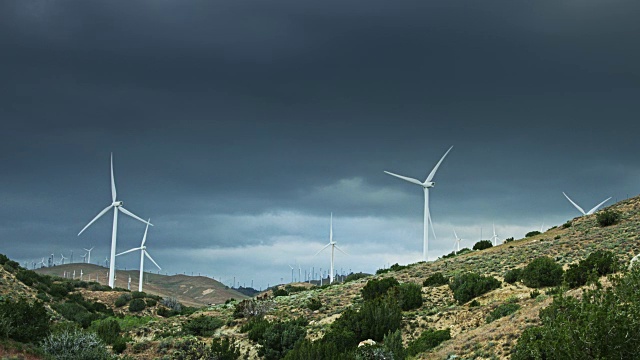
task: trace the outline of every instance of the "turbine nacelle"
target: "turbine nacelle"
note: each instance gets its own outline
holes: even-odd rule
[[[114,201],[112,204],[112,206],[116,207],[120,207],[123,206],[123,201]]]
[[[424,182],[422,186],[424,187],[422,188],[431,188],[435,186],[435,182]]]

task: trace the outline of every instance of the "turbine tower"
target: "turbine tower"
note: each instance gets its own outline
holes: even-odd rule
[[[332,218],[332,214],[331,212],[330,225],[329,243],[326,245],[313,256],[317,255],[325,249],[330,246],[331,246],[331,256],[330,271],[329,276],[330,284],[333,283],[334,277],[334,255],[335,249],[337,249],[346,255],[348,255],[348,254],[338,247],[333,239]]]
[[[498,237],[496,233],[495,226],[495,224],[493,224],[493,235],[491,239],[492,241],[494,246],[497,246]]]
[[[390,175],[401,179],[420,186],[423,188],[424,194],[424,212],[423,235],[423,260],[428,262],[428,225],[431,224],[431,228],[435,236],[435,232],[429,210],[429,188],[435,187],[435,182],[432,182],[436,172],[444,159],[454,146],[451,146],[438,162],[429,174],[424,182],[418,180],[413,178],[403,176],[386,171],[383,171]]]
[[[142,251],[141,252],[140,257],[140,265],[139,286],[139,292],[142,292],[143,277],[144,269],[144,256],[148,257],[159,270],[161,270],[161,268],[151,257],[146,250],[145,244],[149,225],[150,225],[150,219],[146,222],[147,224],[143,237],[142,242],[140,247],[134,248],[115,255],[118,256],[131,252],[138,250]]]
[[[89,248],[91,249],[82,248],[86,251],[87,251],[88,255],[87,259],[87,263],[91,263],[90,260],[91,251],[95,248],[93,247]]]
[[[121,212],[135,219],[152,226],[153,225],[137,216],[124,208],[122,201],[116,201],[117,196],[113,170],[113,156],[111,153],[111,183],[112,203],[104,209],[79,232],[78,236],[99,218],[113,208],[113,220],[112,235],[110,259],[109,263],[110,267],[108,285],[112,288],[114,287],[115,277],[115,264],[116,246],[117,228],[118,212]]]
[[[455,227],[453,230],[455,238],[455,241],[457,245],[457,252],[461,251],[460,250],[460,243],[463,239],[458,237],[457,232],[456,234]]]
[[[587,212],[585,212],[582,208],[569,198],[567,194],[563,192],[563,194],[571,204],[572,204],[584,215],[589,215],[593,214],[596,210],[609,200],[612,198],[610,197],[608,198],[603,201],[597,205]]]
[[[61,255],[61,265],[64,265],[64,260],[67,259],[62,253]]]

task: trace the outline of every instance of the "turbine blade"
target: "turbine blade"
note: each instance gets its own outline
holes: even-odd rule
[[[293,270],[294,269],[290,264],[289,267]]]
[[[333,244],[330,243],[326,245],[320,250],[318,252],[314,254],[314,258],[317,255],[329,246]]]
[[[138,248],[135,248],[119,253],[115,255],[118,256],[128,253],[139,250],[142,248],[140,247],[136,247]]]
[[[592,214],[601,206],[609,200],[612,198],[610,197],[608,198],[597,205],[588,212],[586,213],[588,214]]]
[[[456,241],[459,239],[455,230],[455,227],[453,230]]]
[[[444,159],[451,150],[452,150],[453,146],[452,145],[442,157],[436,165],[428,176],[425,182],[430,182],[433,178],[434,177],[436,172]]]
[[[431,225],[432,235],[433,233],[434,239],[435,240],[437,241],[437,237],[435,233],[435,228],[434,230],[433,224],[431,218],[431,212],[429,212],[428,217],[429,224]]]
[[[143,237],[142,244],[141,242],[141,247],[145,245],[148,229],[150,222],[150,218],[147,223]]]
[[[136,215],[132,213],[123,207],[121,205],[118,209],[123,212],[123,213],[140,221],[151,226],[153,226],[153,224],[142,219]]]
[[[83,232],[93,223],[99,218],[103,215],[109,210],[111,209],[112,205],[109,205],[104,209],[92,220],[78,233],[78,236]]]
[[[393,173],[386,171],[384,171],[385,173],[390,175],[404,180],[421,186],[423,185],[423,183],[416,179],[403,176]]]
[[[571,204],[573,204],[583,215],[587,215],[583,209],[573,201],[569,198],[567,194],[563,192],[563,194]]]
[[[330,243],[334,242],[333,241],[333,237],[332,220],[332,214],[331,212],[330,225]]]
[[[335,246],[336,250],[337,249],[346,255],[350,256],[349,254],[341,249],[336,245]]]
[[[142,250],[144,251],[144,255],[150,260],[151,260],[156,267],[160,270],[161,270],[161,268],[151,257],[146,250]]]
[[[111,186],[112,198],[112,202],[115,202],[117,196],[115,184],[113,166],[113,153],[111,153]]]

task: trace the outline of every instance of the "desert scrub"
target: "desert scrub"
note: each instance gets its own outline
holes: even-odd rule
[[[449,279],[444,276],[441,272],[436,272],[423,281],[423,286],[428,287],[434,287],[439,286],[446,285],[449,283]]]
[[[506,272],[504,276],[504,281],[510,284],[513,284],[520,280],[522,270],[520,269],[511,269]]]
[[[522,281],[527,287],[536,288],[561,285],[563,275],[563,271],[562,266],[558,264],[552,259],[548,257],[539,257],[530,262],[526,267],[522,269],[521,276]]]
[[[50,323],[49,316],[43,304],[38,301],[32,303],[25,299],[18,299],[16,300],[6,299],[0,301],[0,324],[3,337],[7,337],[16,341],[25,343],[32,342],[36,342],[44,338],[50,330]]]
[[[186,322],[183,326],[183,332],[190,335],[199,336],[209,337],[213,335],[216,329],[217,329],[224,325],[224,321],[220,319],[208,316],[202,315],[197,317],[192,318]]]
[[[121,307],[127,304],[132,298],[131,294],[127,293],[124,293],[117,298],[114,305],[117,307]]]
[[[444,341],[451,339],[449,328],[444,330],[426,329],[416,340],[410,342],[407,347],[406,353],[411,356],[414,356],[420,353],[425,352],[434,348]]]
[[[52,334],[43,340],[41,346],[45,353],[56,359],[63,360],[96,360],[111,359],[111,356],[103,342],[98,337],[95,333],[85,331],[78,329],[68,329],[57,333]]]
[[[141,298],[135,298],[130,302],[129,307],[129,311],[132,312],[139,312],[145,309],[146,307],[146,302]]]
[[[453,281],[449,283],[449,287],[454,293],[454,298],[460,305],[472,299],[483,294],[500,287],[500,282],[496,279],[490,276],[484,276],[474,273],[466,273],[461,275],[454,277]]]
[[[520,305],[516,303],[509,302],[500,305],[497,307],[487,316],[486,321],[488,324],[498,319],[503,317],[514,313],[520,309]]]
[[[598,212],[596,216],[596,219],[599,225],[602,227],[610,226],[616,224],[620,219],[621,215],[619,212],[612,210],[603,210],[605,211]]]

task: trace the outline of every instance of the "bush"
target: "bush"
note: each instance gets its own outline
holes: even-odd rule
[[[486,318],[486,322],[489,323],[493,322],[493,321],[503,317],[514,313],[520,309],[520,305],[515,303],[504,303],[495,308]]]
[[[526,232],[525,237],[530,237],[538,235],[542,234],[541,233],[540,231],[531,231],[527,233]]]
[[[273,305],[272,301],[256,300],[243,300],[235,305],[233,316],[235,318],[244,318],[261,317],[265,315],[268,311],[272,309]]]
[[[353,341],[357,342],[370,339],[380,342],[389,331],[393,332],[400,328],[402,317],[402,310],[399,305],[397,300],[390,296],[385,296],[365,301],[359,311],[352,309],[345,310],[340,317],[332,324],[332,332],[347,334],[353,332]]]
[[[530,262],[526,267],[522,269],[521,276],[523,282],[527,287],[536,288],[561,285],[563,275],[563,271],[562,266],[558,264],[552,259],[548,257],[539,257]]]
[[[570,288],[576,288],[582,286],[586,284],[590,275],[589,273],[590,271],[586,266],[579,264],[570,264],[569,267],[564,274],[564,281],[566,285]]]
[[[401,270],[407,268],[407,266],[401,265],[400,265],[397,263],[392,265],[387,269],[378,269],[376,272],[377,275],[382,274],[389,272],[393,272]]]
[[[613,286],[605,289],[597,288],[584,291],[580,299],[560,294],[554,300],[552,304],[540,312],[541,326],[532,327],[525,330],[514,347],[511,358],[515,360],[536,359],[634,359],[640,351],[640,294],[637,290],[640,286],[640,272],[632,271],[621,278],[613,279]]]
[[[161,304],[171,310],[177,312],[175,313],[180,313],[182,309],[182,306],[180,302],[175,298],[171,297],[168,297],[161,300]]]
[[[428,286],[432,287],[446,285],[449,283],[449,279],[445,277],[442,273],[438,272],[436,272],[428,277],[428,278],[424,280],[423,285],[423,286],[427,287]]]
[[[406,357],[406,352],[403,346],[402,335],[400,329],[393,332],[389,332],[385,335],[383,340],[384,348],[394,356],[391,357],[395,360],[404,360]]]
[[[91,329],[97,334],[99,338],[107,344],[112,345],[121,337],[121,328],[118,322],[114,319],[107,319],[103,320],[99,320],[92,323]]]
[[[38,301],[31,303],[24,299],[19,299],[15,301],[6,298],[4,301],[0,301],[0,322],[2,325],[2,335],[19,342],[27,343],[32,342],[38,342],[46,336],[50,328],[50,322],[49,317],[43,303]]]
[[[135,298],[130,302],[129,307],[129,311],[132,312],[138,312],[144,310],[146,307],[146,303],[143,299],[139,298]]]
[[[493,245],[490,240],[481,240],[474,244],[473,249],[474,250],[482,250],[487,249],[493,247]]]
[[[78,329],[70,329],[52,334],[45,338],[41,345],[45,353],[55,359],[64,360],[94,360],[111,359],[111,356],[105,346],[96,334]]]
[[[354,358],[351,353],[347,353],[339,349],[335,342],[327,341],[324,338],[316,341],[311,341],[307,339],[303,339],[295,344],[294,348],[287,352],[284,358],[286,360],[323,360],[327,359],[336,360],[353,360]]]
[[[616,211],[612,210],[603,210],[605,211],[598,212],[596,216],[597,221],[600,226],[604,227],[616,224],[620,219],[620,213]]]
[[[504,276],[504,281],[510,284],[513,284],[520,280],[522,270],[520,269],[511,269],[506,272]]]
[[[125,305],[132,299],[131,294],[127,293],[124,293],[117,298],[114,304],[116,308],[117,307],[121,307]]]
[[[322,307],[322,304],[320,300],[316,298],[312,298],[307,304],[307,308],[308,308],[313,311],[318,310]]]
[[[508,237],[510,238],[506,238],[504,242],[507,243],[511,242],[515,240],[514,237]]]
[[[273,297],[286,296],[290,295],[289,294],[285,289],[277,289],[273,291]]]
[[[127,346],[126,339],[122,337],[118,337],[112,345],[112,349],[115,353],[120,354],[126,350]]]
[[[204,315],[192,318],[183,325],[183,332],[190,335],[208,337],[212,336],[217,329],[224,325],[224,321],[220,319],[208,316]]]
[[[134,299],[142,299],[148,296],[147,295],[145,292],[133,291],[131,293],[131,298]]]
[[[263,346],[258,349],[258,355],[262,356],[267,360],[274,360],[283,358],[289,350],[293,349],[295,343],[304,338],[306,334],[306,321],[299,319],[286,322],[276,322],[271,324],[264,332],[262,338],[257,342]]]
[[[413,283],[404,283],[396,287],[398,296],[397,297],[400,307],[403,311],[407,311],[411,310],[416,309],[422,306],[423,302],[421,289],[420,285]]]
[[[618,263],[616,255],[609,251],[599,250],[590,254],[586,259],[581,261],[577,264],[571,264],[568,270],[565,272],[564,277],[565,284],[570,288],[576,288],[585,285],[588,281],[590,277],[594,277],[603,276],[617,271]]]
[[[344,283],[345,283],[357,280],[370,276],[370,275],[361,272],[359,273],[352,273],[346,276]]]
[[[212,359],[221,360],[235,360],[240,358],[240,351],[236,344],[228,338],[213,338],[207,350],[207,356]]]
[[[476,297],[500,287],[500,282],[495,278],[488,276],[482,276],[475,273],[466,273],[455,277],[449,284],[450,289],[454,292],[454,299],[460,304],[466,303]]]
[[[371,300],[382,296],[386,294],[389,289],[395,287],[399,285],[398,281],[394,277],[390,277],[379,280],[375,279],[369,280],[366,285],[362,288],[361,293],[364,300]]]
[[[153,299],[146,299],[146,307],[153,307],[157,305],[157,301]]]
[[[419,338],[409,343],[407,347],[407,355],[414,356],[418,354],[429,350],[434,348],[444,341],[451,339],[451,338],[449,329],[442,330],[428,329],[422,333]]]

